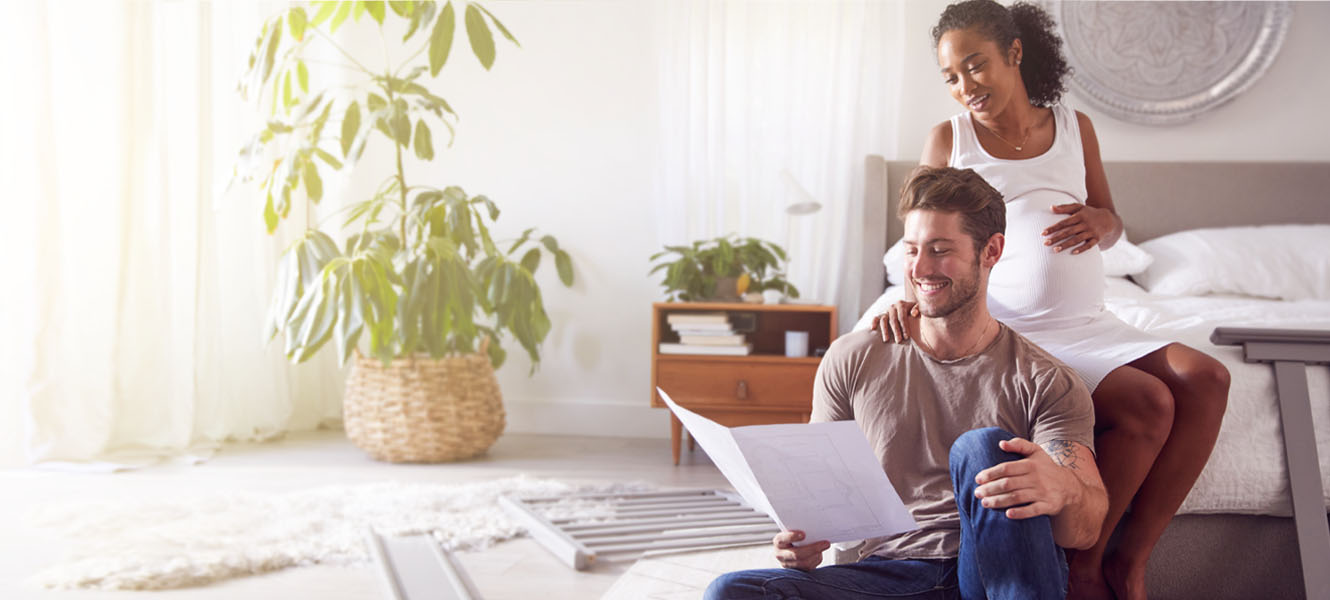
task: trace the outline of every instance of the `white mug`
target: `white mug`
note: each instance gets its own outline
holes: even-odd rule
[[[796,358],[808,357],[809,333],[805,331],[785,331],[785,357]]]

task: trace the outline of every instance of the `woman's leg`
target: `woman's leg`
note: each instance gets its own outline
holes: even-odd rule
[[[1132,362],[1132,366],[1156,377],[1167,385],[1174,398],[1173,426],[1167,440],[1136,495],[1131,517],[1126,522],[1114,554],[1105,561],[1105,575],[1119,598],[1125,600],[1146,599],[1144,578],[1146,561],[1167,525],[1185,499],[1209,458],[1218,434],[1226,407],[1230,380],[1228,371],[1219,361],[1197,350],[1174,343]]]
[[[1103,570],[1105,548],[1108,540],[1168,439],[1174,420],[1174,399],[1169,387],[1158,378],[1133,366],[1122,366],[1110,372],[1092,393],[1096,419],[1096,462],[1108,494],[1109,506],[1099,539],[1093,547],[1073,553],[1069,562],[1070,598],[1083,599],[1114,598]]]

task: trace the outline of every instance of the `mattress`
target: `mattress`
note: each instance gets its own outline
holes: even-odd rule
[[[1232,379],[1228,406],[1216,446],[1196,484],[1180,508],[1179,514],[1227,513],[1290,516],[1292,512],[1273,370],[1269,364],[1245,363],[1239,346],[1214,346],[1208,338],[1216,327],[1250,327],[1330,330],[1330,301],[1282,301],[1239,296],[1161,296],[1149,294],[1126,278],[1105,278],[1105,307],[1127,323],[1164,338],[1175,340],[1214,356],[1229,369]],[[1323,366],[1307,367],[1309,388],[1325,503],[1330,508],[1330,368]],[[869,328],[872,316],[879,314],[902,296],[902,287],[893,285],[873,303],[856,324],[855,329]]]

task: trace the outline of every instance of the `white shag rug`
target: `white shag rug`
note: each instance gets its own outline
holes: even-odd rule
[[[525,533],[496,502],[502,494],[549,495],[580,492],[637,491],[650,488],[644,484],[574,484],[521,476],[492,481],[466,484],[418,484],[386,483],[326,487],[280,494],[240,493],[183,496],[163,501],[67,504],[45,509],[34,515],[37,524],[66,534],[75,541],[75,553],[62,562],[35,573],[30,582],[43,587],[63,589],[144,590],[187,587],[296,566],[316,564],[355,564],[369,561],[365,532],[371,527],[386,536],[429,533],[449,550],[481,548]],[[570,500],[550,512],[592,521],[609,515],[608,504]]]

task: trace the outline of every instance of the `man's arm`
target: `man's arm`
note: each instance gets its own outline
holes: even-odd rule
[[[1088,548],[1097,541],[1107,509],[1107,496],[1091,451],[1083,444],[1062,440],[1054,440],[1040,446],[1019,437],[999,443],[1002,450],[1023,455],[1025,458],[1000,464],[980,472],[975,481],[980,484],[975,493],[986,508],[1006,509],[1006,517],[1014,519],[1023,519],[1041,515],[1050,515],[1055,540],[1059,546],[1078,549]]]

